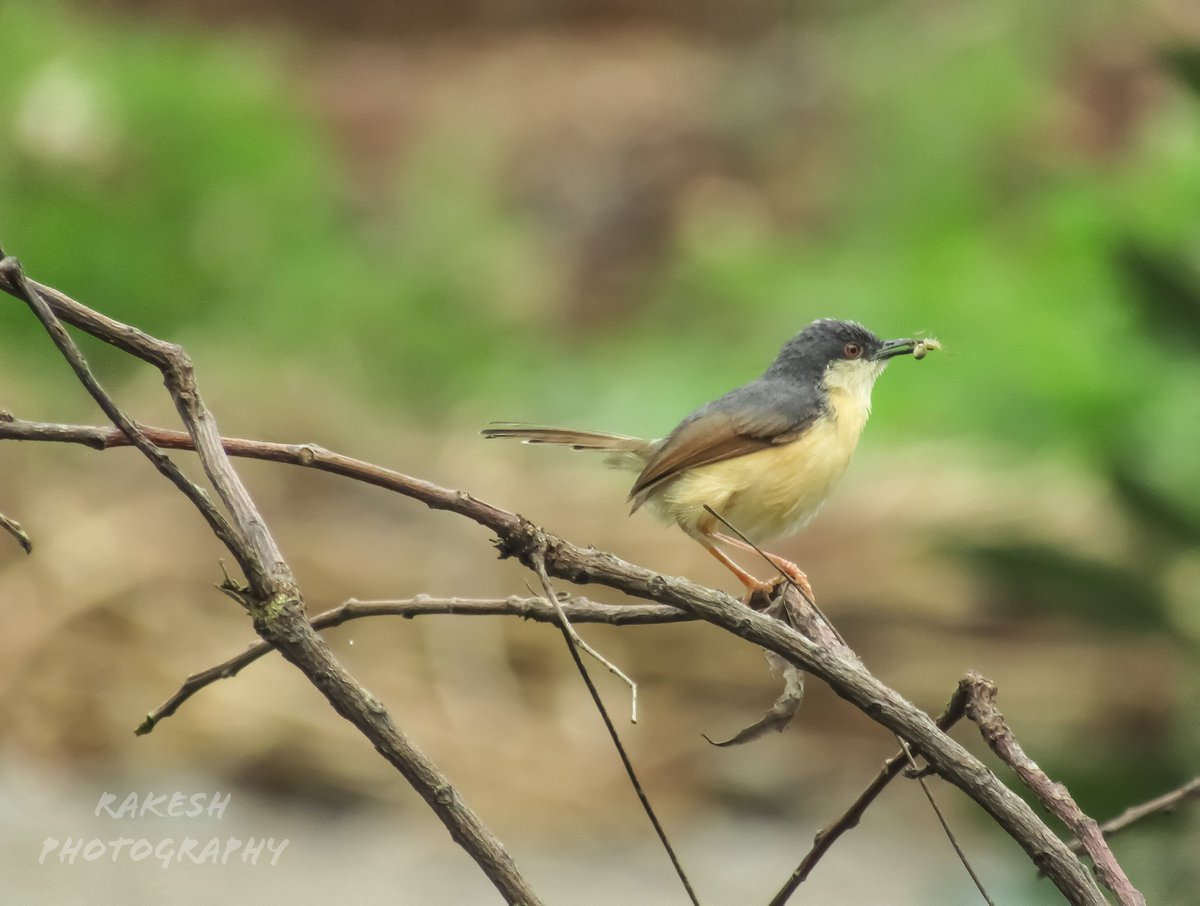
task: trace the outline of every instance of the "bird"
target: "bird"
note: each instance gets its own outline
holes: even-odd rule
[[[759,594],[769,597],[777,579],[764,582],[741,567],[720,546],[762,553],[783,575],[795,582],[810,601],[815,600],[807,576],[796,564],[756,547],[759,543],[795,533],[815,515],[846,470],[869,415],[874,384],[892,358],[909,354],[918,359],[941,344],[933,338],[882,339],[858,322],[827,318],[814,320],[786,342],[764,374],[692,411],[663,439],[645,439],[628,435],[495,421],[480,432],[488,439],[509,438],[532,444],[553,444],[608,454],[608,464],[638,472],[628,496],[632,513],[644,507],[667,523],[676,525],[733,573],[746,590],[743,601],[750,605]],[[737,529],[733,536],[721,530],[727,526]]]

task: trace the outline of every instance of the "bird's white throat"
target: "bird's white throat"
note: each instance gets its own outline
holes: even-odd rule
[[[871,411],[871,397],[873,386],[886,367],[887,361],[855,360],[838,360],[828,365],[822,380],[823,385],[829,396],[829,408],[838,422],[839,431],[853,434],[855,443],[864,426]]]

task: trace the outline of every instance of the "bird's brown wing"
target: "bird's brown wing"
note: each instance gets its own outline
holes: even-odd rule
[[[814,400],[799,398],[792,388],[760,380],[739,389],[696,411],[681,423],[651,456],[630,492],[633,510],[637,509],[657,487],[688,469],[727,460],[794,440],[802,430],[815,420],[820,410]]]

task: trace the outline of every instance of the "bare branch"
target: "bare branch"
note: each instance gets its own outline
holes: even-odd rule
[[[527,525],[522,517],[478,500],[464,492],[447,489],[402,473],[333,452],[314,444],[284,444],[233,438],[219,438],[218,443],[227,455],[308,467],[372,485],[416,499],[431,508],[456,512],[502,535],[514,532]],[[31,422],[15,419],[7,422],[0,421],[0,439],[72,443],[99,450],[128,446],[130,441],[118,430],[112,428]],[[156,428],[146,428],[146,436],[165,449],[196,449],[194,439],[185,432]]]
[[[195,379],[192,362],[181,345],[165,342],[129,325],[103,316],[56,290],[26,278],[14,258],[11,266],[0,269],[0,289],[28,303],[45,325],[47,313],[155,367],[162,373],[167,390],[194,443],[205,473],[228,510],[234,528],[230,528],[205,494],[182,477],[173,475],[173,463],[139,443],[133,422],[122,424],[107,407],[105,413],[201,511],[219,538],[230,548],[258,597],[265,600],[273,593],[271,576],[290,585],[290,571],[248,492],[222,450],[216,420],[204,404]],[[53,328],[46,324],[57,344],[79,374],[75,361],[67,352]],[[80,378],[104,408],[104,404],[81,373]]]
[[[370,601],[350,600],[311,619],[313,630],[329,629],[350,621],[369,617],[398,616],[411,619],[420,616],[445,614],[487,616],[504,615],[558,625],[558,610],[543,597],[512,597],[499,599],[435,598],[423,595],[409,599]],[[644,625],[688,621],[695,618],[678,609],[664,604],[610,605],[593,602],[585,598],[576,598],[559,604],[570,620],[577,623],[606,623],[612,625]],[[208,685],[234,676],[250,664],[274,650],[274,646],[266,641],[258,641],[239,654],[219,664],[189,676],[173,695],[149,713],[135,731],[139,736],[151,732],[160,721],[173,715],[182,704]]]
[[[166,477],[196,506],[214,533],[240,561],[242,557],[236,534],[227,519],[212,503],[204,490],[187,479],[173,462],[158,448],[143,435],[138,425],[122,411],[92,373],[82,353],[46,300],[24,273],[18,260],[0,252],[0,287],[27,304],[41,323],[84,387],[125,438],[148,458],[158,471]]]
[[[602,665],[611,673],[619,678],[631,689],[631,723],[637,723],[638,685],[619,668],[602,655],[576,632],[563,608],[561,599],[551,585],[543,567],[538,570],[539,578],[558,619],[557,624],[564,634],[569,646],[582,650]],[[581,674],[587,685],[591,688],[591,679],[579,664]],[[607,715],[602,704],[597,697],[596,705],[602,712],[607,723]],[[614,736],[614,741],[620,749],[620,742]]]
[[[546,570],[544,560],[540,554],[535,554],[532,561],[532,567],[540,582],[548,600],[553,606],[558,619],[558,624],[576,667],[590,695],[611,739],[637,797],[652,826],[693,906],[700,906],[699,901],[677,855],[646,794],[616,729],[578,651],[587,649],[582,640],[571,627],[558,595]]]
[[[957,857],[983,899],[988,906],[995,906],[994,902],[955,836],[942,810],[938,804],[912,753],[910,748],[903,738],[897,735],[906,761],[910,766],[910,773],[919,785]]]
[[[361,601],[352,598],[341,606],[314,617],[312,621],[315,628],[322,629],[364,617],[394,615],[411,619],[418,616],[446,614],[484,616],[507,615],[533,621],[558,624],[558,609],[543,597],[518,597],[481,599],[459,598],[436,598],[425,595],[418,595],[410,599]],[[572,623],[597,623],[618,626],[664,624],[695,621],[694,616],[670,605],[644,604],[625,604],[619,605],[596,602],[584,597],[563,598],[561,592],[559,605]]]
[[[674,606],[775,653],[830,684],[831,688],[874,720],[906,739],[937,773],[973,798],[1023,849],[1071,903],[1104,906],[1106,902],[1094,879],[1064,843],[1043,824],[1031,808],[963,747],[942,733],[926,714],[875,678],[849,649],[817,644],[779,621],[750,610],[726,594],[631,564],[609,553],[579,547],[538,528],[520,516],[465,494],[311,445],[289,445],[227,439],[221,442],[229,454],[288,463],[338,474],[408,496],[431,508],[456,512],[495,532],[501,557],[516,557],[532,569],[532,555],[543,552],[547,574],[581,584],[596,582],[637,597]],[[106,430],[56,426],[55,438],[30,432],[22,439],[67,441],[99,448],[122,445],[122,441]],[[0,424],[0,438],[16,436],[11,425]],[[190,443],[184,434],[181,446]]]
[[[800,630],[809,637],[828,646],[836,644],[849,651],[846,640],[815,602],[810,589],[806,591],[795,579],[738,528],[706,504],[703,509],[718,520],[748,547],[779,572],[780,579],[786,582],[818,619],[808,621],[817,632]],[[798,710],[803,690],[803,673],[791,666],[792,673],[786,675],[785,689],[773,708],[755,723],[728,740],[714,744],[724,746],[752,740],[771,729],[780,730],[787,726]],[[901,747],[901,756],[912,766],[912,775],[918,782],[944,833],[958,858],[988,906],[993,906],[993,901],[963,850],[915,761],[912,752],[902,736],[894,734]],[[784,611],[782,617],[793,627],[800,628],[799,622],[792,618],[794,609]],[[780,595],[773,601],[773,607],[784,606],[788,596]],[[780,894],[786,900],[796,888],[786,886]],[[769,607],[765,612],[777,617],[782,616]],[[793,877],[788,883],[797,885],[801,882]],[[925,355],[923,346],[917,359]],[[768,651],[768,658],[778,658]],[[940,348],[934,340],[934,348]]]
[[[879,773],[843,814],[816,834],[812,847],[781,889],[770,902],[769,906],[783,906],[820,860],[843,834],[857,826],[866,810],[896,776],[900,774],[909,763],[908,753],[902,749],[885,762]],[[948,730],[965,715],[966,692],[960,685],[943,712],[935,721],[937,727],[943,731]]]
[[[189,359],[182,349],[95,314],[72,300],[27,280],[15,259],[4,257],[0,264],[0,288],[30,305],[82,382],[127,440],[135,445],[197,506],[209,525],[236,558],[250,584],[246,601],[256,631],[291,663],[298,667],[341,716],[350,721],[409,782],[509,902],[535,906],[541,902],[497,839],[464,802],[435,764],[398,729],[381,703],[345,671],[306,619],[302,598],[291,573],[265,523],[223,450],[216,424],[200,397]],[[211,502],[203,490],[185,479],[171,460],[162,453],[118,407],[98,383],[56,315],[158,367],[205,470],[229,512],[229,521]]]
[[[1021,748],[996,704],[997,689],[994,683],[977,674],[970,673],[959,682],[967,694],[966,713],[968,718],[977,724],[983,737],[995,754],[1011,767],[1046,807],[1074,833],[1091,859],[1099,877],[1106,887],[1114,893],[1121,906],[1144,906],[1145,898],[1132,885],[1107,844],[1097,822],[1083,812],[1064,785],[1051,780],[1045,773]]]
[[[1160,814],[1168,813],[1180,805],[1200,796],[1200,777],[1196,777],[1174,790],[1141,804],[1128,808],[1119,815],[1101,824],[1100,831],[1106,838],[1110,837],[1147,818]],[[1074,852],[1083,852],[1085,848],[1082,842],[1077,839],[1069,845]]]

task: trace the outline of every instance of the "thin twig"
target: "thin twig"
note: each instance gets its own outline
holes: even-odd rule
[[[33,546],[29,536],[20,523],[0,512],[0,529],[13,536],[17,542],[27,554],[31,554]]]
[[[562,602],[555,593],[549,590],[549,578],[544,576],[544,564],[539,575],[557,617],[557,624],[568,637],[568,641],[591,656],[611,673],[627,684],[630,689],[631,699],[631,723],[637,723],[638,686],[634,681],[582,638],[573,627],[563,607]]]
[[[12,288],[12,294],[28,305],[45,329],[84,387],[107,417],[136,448],[196,506],[214,533],[240,561],[240,540],[227,519],[211,501],[204,490],[186,478],[174,463],[142,433],[140,427],[122,411],[92,373],[81,351],[50,306],[26,276],[18,260],[0,251],[0,275]]]
[[[959,684],[967,691],[966,715],[977,725],[984,739],[995,754],[1011,767],[1042,803],[1066,825],[1077,838],[1092,861],[1099,879],[1116,897],[1121,906],[1144,906],[1145,898],[1131,883],[1109,847],[1096,821],[1085,814],[1074,800],[1065,786],[1051,780],[1039,766],[1023,751],[996,704],[997,689],[994,683],[977,674],[968,673]]]
[[[1141,804],[1127,808],[1119,815],[1100,824],[1099,829],[1106,838],[1112,837],[1144,819],[1160,814],[1168,813],[1180,805],[1194,798],[1200,798],[1200,777],[1196,777],[1174,790]],[[1071,849],[1077,853],[1085,850],[1084,844],[1077,838],[1069,844]]]
[[[617,731],[578,651],[582,647],[580,638],[573,630],[550,578],[546,571],[544,557],[536,553],[532,559],[532,566],[540,581],[548,601],[552,602],[559,617],[559,626],[576,667],[588,690],[608,732],[635,792],[675,870],[677,875],[693,906],[700,906],[697,896],[639,780]]]
[[[27,303],[41,321],[77,375],[108,417],[199,510],[211,529],[235,557],[259,600],[266,601],[293,582],[289,567],[240,478],[223,451],[215,418],[203,402],[190,358],[181,346],[161,340],[135,328],[95,312],[60,292],[27,278],[16,258],[5,258],[0,264],[0,289]],[[223,515],[200,487],[187,480],[169,458],[147,441],[133,421],[124,416],[88,369],[85,360],[59,319],[159,369],[165,386],[195,446],[201,466],[228,511]]]
[[[777,894],[770,902],[770,906],[783,906],[799,886],[804,882],[820,860],[841,836],[858,825],[864,813],[891,781],[903,771],[909,762],[907,751],[903,748],[887,760],[878,774],[859,795],[844,813],[816,834],[811,848]],[[943,712],[936,719],[935,724],[942,732],[950,730],[965,714],[966,692],[960,685],[956,690]]]
[[[646,625],[689,621],[695,618],[673,606],[652,604],[610,605],[579,598],[561,602],[558,609],[542,597],[517,597],[487,599],[441,598],[419,595],[409,599],[366,601],[351,599],[312,618],[311,625],[317,631],[338,626],[353,620],[383,616],[398,616],[409,619],[427,615],[511,616],[558,625],[560,607],[572,623],[606,623],[610,625]],[[239,654],[207,669],[188,676],[179,689],[149,713],[135,731],[139,736],[151,732],[161,720],[173,715],[183,703],[207,686],[220,680],[233,677],[246,667],[276,649],[268,642],[259,640]]]
[[[908,743],[902,737],[897,736],[905,756],[926,798],[958,858],[984,900],[990,906],[995,906],[994,902],[967,857],[951,828],[942,810],[936,801],[914,758]]]

